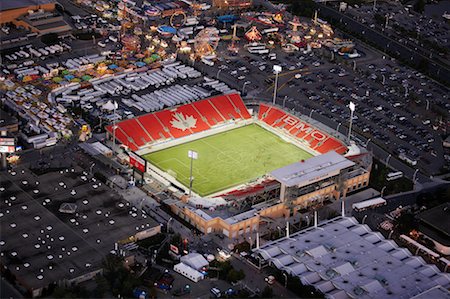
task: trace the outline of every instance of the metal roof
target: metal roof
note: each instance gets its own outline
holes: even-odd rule
[[[355,163],[333,151],[328,152],[328,153],[311,158],[305,161],[293,163],[293,164],[277,169],[271,172],[271,175],[279,182],[289,187],[294,186],[299,186],[299,187],[313,183],[338,174],[341,170],[355,165]]]

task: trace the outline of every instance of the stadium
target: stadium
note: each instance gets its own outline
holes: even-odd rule
[[[220,232],[231,238],[256,230],[264,217],[274,218],[291,216],[307,207],[337,200],[348,192],[367,186],[371,163],[367,153],[362,153],[358,147],[346,141],[344,136],[305,116],[296,116],[275,105],[254,102],[245,104],[239,94],[220,95],[132,118],[106,127],[108,133],[122,143],[129,153],[130,161],[137,176],[148,177],[164,186],[176,199],[167,199],[165,203],[177,214],[205,233]]]

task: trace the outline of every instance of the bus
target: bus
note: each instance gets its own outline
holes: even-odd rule
[[[386,205],[386,200],[381,197],[376,198],[359,202],[352,205],[352,208],[357,212],[359,212],[364,211],[368,209],[375,208],[385,205]]]
[[[403,172],[399,171],[397,172],[392,172],[388,173],[387,178],[386,176],[387,181],[392,181],[403,177]]]

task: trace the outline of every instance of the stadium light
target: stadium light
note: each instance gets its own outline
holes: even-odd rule
[[[194,179],[192,173],[193,175],[193,161],[198,159],[198,154],[196,151],[190,150],[188,152],[188,156],[191,160],[190,167],[190,177],[189,192],[189,196],[191,196],[192,190],[193,181]]]
[[[356,106],[353,102],[350,102],[349,107],[349,108],[351,112],[350,117],[350,121],[348,134],[347,138],[349,142],[350,140],[351,133],[353,118],[353,116]]]
[[[278,79],[278,74],[282,71],[282,67],[279,65],[274,65],[273,68],[273,70],[275,74],[275,82],[274,87],[273,100],[273,104],[275,104],[276,100],[277,91]]]

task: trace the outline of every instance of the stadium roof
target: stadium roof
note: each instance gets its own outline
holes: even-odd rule
[[[22,8],[26,7],[33,6],[41,5],[56,2],[53,0],[12,0],[10,1],[0,1],[0,11],[4,11],[9,10]]]
[[[349,160],[333,151],[328,152],[328,153],[311,158],[303,162],[297,162],[287,166],[278,169],[271,172],[271,175],[279,182],[289,187],[294,186],[299,186],[299,187],[313,183],[338,174],[341,170],[355,165],[355,163]]]
[[[265,244],[258,249],[253,250],[264,260],[269,261],[279,269],[300,278],[302,283],[312,285],[323,293],[328,298],[410,298],[436,286],[450,287],[450,274],[443,273],[434,265],[427,264],[422,258],[412,255],[407,249],[400,247],[394,242],[386,239],[378,232],[374,232],[366,225],[359,224],[355,218],[339,218],[320,224],[318,228],[313,227],[293,234],[288,238],[285,237]]]

